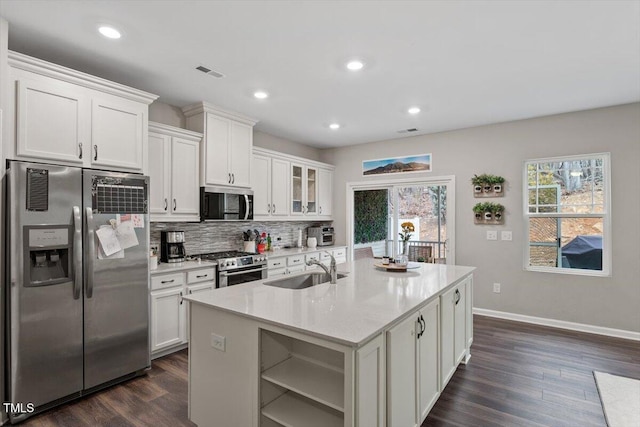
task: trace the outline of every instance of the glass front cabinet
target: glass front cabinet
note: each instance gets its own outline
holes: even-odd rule
[[[318,183],[317,184],[318,175],[318,168],[292,163],[291,168],[291,215],[317,215]]]

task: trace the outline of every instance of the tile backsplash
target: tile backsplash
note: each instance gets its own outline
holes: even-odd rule
[[[298,229],[302,230],[303,245],[306,245],[307,233],[306,228],[313,225],[331,225],[331,222],[306,221],[292,221],[272,222],[249,221],[245,222],[215,222],[193,223],[164,223],[152,222],[150,228],[150,238],[151,246],[160,246],[160,231],[165,230],[172,230],[185,231],[185,250],[188,255],[229,250],[242,250],[243,243],[242,236],[243,231],[256,229],[260,232],[270,233],[272,240],[272,244],[276,244],[278,236],[282,246],[289,245],[295,246],[297,242]]]

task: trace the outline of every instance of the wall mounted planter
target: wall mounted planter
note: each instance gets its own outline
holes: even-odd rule
[[[481,175],[476,175],[471,179],[473,186],[474,197],[478,198],[497,197],[504,197],[504,185],[505,179],[499,176],[487,174],[483,174]]]
[[[489,202],[484,203],[480,203],[476,204],[473,208],[474,216],[474,224],[486,224],[495,225],[504,224],[504,209],[505,209],[503,205]]]

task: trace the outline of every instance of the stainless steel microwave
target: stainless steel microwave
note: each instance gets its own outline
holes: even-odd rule
[[[253,219],[253,191],[248,189],[221,187],[201,187],[200,194],[200,211],[201,221],[244,221]]]

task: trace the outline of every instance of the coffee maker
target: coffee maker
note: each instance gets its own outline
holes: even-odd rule
[[[161,231],[161,262],[170,263],[182,262],[185,260],[184,235],[184,231]]]

